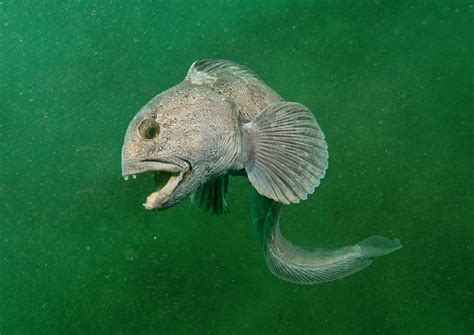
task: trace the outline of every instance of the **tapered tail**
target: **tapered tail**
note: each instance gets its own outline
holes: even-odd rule
[[[292,243],[283,237],[280,231],[279,224],[282,205],[255,192],[253,199],[253,226],[264,249],[267,264],[271,272],[281,279],[300,284],[313,284],[327,282],[339,279],[361,270],[372,263],[372,258],[388,254],[403,247],[398,239],[392,240],[379,236],[373,236],[365,239],[355,245],[332,249],[319,248],[310,250]]]

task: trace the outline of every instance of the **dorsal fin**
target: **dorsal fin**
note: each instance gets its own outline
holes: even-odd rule
[[[196,84],[211,83],[215,82],[218,78],[237,79],[242,79],[248,81],[256,80],[260,82],[260,78],[253,71],[242,65],[227,60],[211,59],[206,60],[200,60],[193,63],[190,68],[185,79],[190,81]]]

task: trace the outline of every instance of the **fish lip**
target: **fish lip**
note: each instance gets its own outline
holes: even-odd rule
[[[143,204],[146,209],[153,210],[158,210],[163,208],[168,203],[177,187],[183,180],[186,174],[191,168],[190,162],[179,158],[179,162],[173,162],[161,160],[154,160],[146,159],[148,160],[134,161],[124,161],[122,165],[122,175],[126,181],[129,176],[135,176],[137,174],[148,172],[157,172],[180,173],[177,175],[171,175],[166,183],[163,187],[152,193],[148,196],[145,203]]]
[[[122,176],[125,177],[138,174],[152,171],[167,172],[181,172],[187,169],[185,168],[173,163],[167,162],[160,160],[143,160],[139,161],[125,161],[122,165]]]

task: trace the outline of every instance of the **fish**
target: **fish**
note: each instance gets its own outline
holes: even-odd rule
[[[121,166],[123,178],[147,172],[154,173],[157,186],[155,191],[149,195],[143,205],[147,210],[162,210],[173,206],[189,197],[197,207],[212,214],[220,215],[229,214],[227,191],[230,177],[247,177],[252,187],[251,200],[251,225],[263,250],[267,266],[274,275],[289,282],[300,284],[314,284],[328,282],[348,276],[369,266],[374,258],[394,252],[402,247],[400,241],[379,236],[371,236],[353,245],[336,248],[312,248],[293,243],[284,237],[280,228],[281,211],[284,206],[298,203],[306,199],[319,186],[328,166],[328,146],[324,135],[312,111],[302,104],[286,101],[263,81],[255,72],[244,66],[228,60],[208,59],[194,62],[182,82],[157,95],[144,105],[128,124],[122,148]]]

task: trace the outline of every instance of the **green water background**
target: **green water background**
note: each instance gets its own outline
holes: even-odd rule
[[[379,1],[174,1],[170,2],[0,1],[0,334],[470,334],[474,333],[473,86],[473,1]],[[351,244],[374,234],[401,239],[404,249],[376,260],[372,266],[343,280],[316,286],[299,286],[276,279],[268,270],[249,221],[249,183],[243,178],[231,178],[229,198],[231,215],[216,218],[200,212],[188,200],[165,212],[146,212],[141,205],[154,186],[151,174],[124,183],[120,175],[120,151],[127,123],[150,98],[182,80],[193,60],[223,57],[249,66],[286,99],[310,106],[326,135],[330,154],[329,170],[319,189],[306,202],[283,209],[283,231],[290,240],[312,245],[329,246]]]

